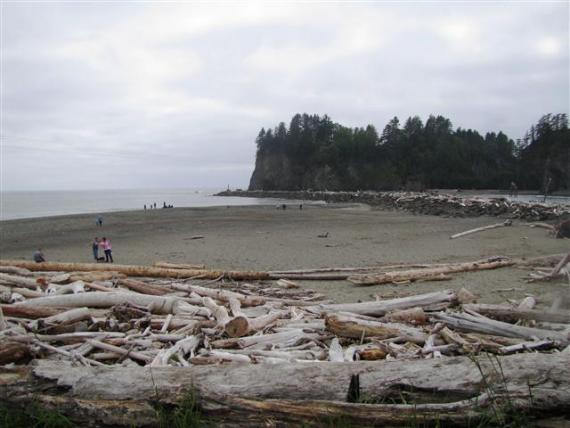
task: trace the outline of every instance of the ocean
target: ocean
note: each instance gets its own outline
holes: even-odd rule
[[[164,202],[175,207],[198,207],[240,205],[269,205],[281,202],[276,200],[238,197],[218,197],[212,195],[224,189],[130,189],[126,190],[43,191],[22,191],[0,192],[0,220],[6,220],[76,214],[94,214],[117,211],[142,210],[146,203],[148,209],[151,204],[156,203],[157,208],[162,208]]]
[[[131,189],[125,190],[41,191],[22,191],[0,192],[0,220],[6,220],[77,214],[100,213],[143,209],[145,203],[148,209],[151,204],[156,203],[157,208],[162,208],[163,203],[177,207],[200,207],[238,205],[270,205],[283,203],[294,204],[298,201],[263,198],[231,197],[218,197],[213,195],[224,189]],[[466,197],[476,196],[482,198],[504,197],[508,195],[474,192],[466,192],[460,195]],[[515,199],[522,202],[543,202],[543,197],[539,195],[520,195]],[[547,204],[570,204],[570,197],[554,197],[548,196]]]

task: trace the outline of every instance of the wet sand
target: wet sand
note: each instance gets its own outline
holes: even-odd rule
[[[96,227],[94,215],[78,215],[7,221],[0,222],[0,258],[30,259],[33,250],[41,246],[49,261],[76,262],[91,262],[91,242],[94,236],[110,238],[116,264],[151,264],[157,261],[167,261],[175,263],[199,263],[215,269],[257,270],[285,270],[310,268],[368,266],[405,262],[420,263],[466,261],[496,255],[529,257],[569,251],[570,241],[551,238],[546,230],[529,228],[525,223],[515,222],[513,227],[496,229],[453,240],[448,236],[471,228],[497,223],[499,219],[487,217],[469,218],[447,218],[423,215],[415,215],[400,211],[382,211],[359,205],[304,206],[302,210],[292,205],[285,210],[278,210],[273,206],[241,206],[205,208],[181,208],[109,213],[104,216],[103,227]],[[370,299],[373,295],[389,296],[465,287],[481,295],[482,302],[502,302],[509,298],[518,299],[529,293],[538,296],[541,304],[549,304],[554,297],[570,288],[565,282],[527,284],[524,280],[527,271],[509,268],[492,271],[458,274],[452,280],[444,282],[423,282],[406,285],[384,285],[368,287],[356,287],[347,282],[325,282],[305,281],[301,285],[317,289],[334,301],[347,302]],[[499,292],[495,290],[513,288],[522,290]],[[317,237],[328,232],[328,238]],[[203,239],[191,239],[201,235]]]

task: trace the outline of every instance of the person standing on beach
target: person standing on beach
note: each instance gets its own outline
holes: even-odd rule
[[[33,260],[37,263],[45,262],[46,260],[41,248],[38,248],[33,254],[32,256]]]
[[[105,254],[105,262],[108,263],[113,263],[112,251],[112,247],[110,241],[105,237],[103,237],[101,243],[102,246]]]
[[[103,219],[101,215],[100,214],[97,218],[96,223],[99,227],[102,227],[103,221]]]
[[[98,254],[99,252],[99,248],[100,242],[98,237],[95,237],[93,242],[92,243],[92,248],[93,256],[96,262],[99,260]]]

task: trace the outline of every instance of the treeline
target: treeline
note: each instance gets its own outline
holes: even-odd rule
[[[425,123],[417,116],[409,118],[402,124],[396,116],[386,125],[380,135],[372,124],[362,128],[349,128],[333,122],[328,116],[295,114],[288,127],[283,122],[273,129],[262,129],[256,139],[257,149],[256,167],[250,182],[250,190],[297,190],[302,189],[327,190],[388,190],[399,189],[420,190],[429,188],[508,189],[513,181],[520,189],[541,190],[547,185],[549,191],[570,190],[570,136],[567,114],[545,115],[520,139],[515,142],[502,132],[481,135],[475,130],[458,128],[454,130],[450,120],[442,116],[430,116]]]

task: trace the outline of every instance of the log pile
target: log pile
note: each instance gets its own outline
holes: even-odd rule
[[[457,195],[442,194],[423,192],[375,192],[371,191],[347,192],[290,191],[224,191],[217,195],[224,196],[258,197],[301,200],[311,200],[331,202],[345,202],[364,203],[385,208],[401,209],[420,214],[438,215],[460,217],[497,216],[512,219],[518,219],[532,221],[543,221],[560,219],[564,216],[570,215],[570,205],[553,205],[537,202],[524,202],[502,198],[487,199]]]
[[[570,319],[563,311],[546,312],[534,309],[535,299],[527,299],[519,304],[483,305],[474,303],[471,292],[447,290],[398,298],[346,304],[325,303],[321,296],[290,281],[273,280],[242,282],[221,278],[217,282],[153,276],[132,278],[123,274],[115,278],[89,281],[75,279],[76,266],[69,266],[71,271],[34,271],[4,264],[0,307],[0,365],[10,365],[0,371],[0,400],[22,404],[29,398],[31,389],[38,388],[38,377],[47,382],[71,382],[70,391],[57,399],[68,405],[71,417],[82,422],[99,406],[107,406],[85,426],[130,425],[129,419],[155,421],[149,416],[152,384],[137,384],[152,375],[155,389],[174,392],[166,401],[176,399],[189,384],[198,389],[201,406],[212,414],[244,417],[236,426],[256,426],[263,415],[281,422],[310,423],[314,415],[347,415],[363,426],[372,426],[380,420],[397,425],[412,407],[399,410],[385,401],[406,391],[415,401],[414,407],[428,422],[440,417],[455,424],[461,408],[477,419],[486,403],[496,404],[481,387],[485,370],[472,361],[485,353],[496,355],[513,374],[508,380],[518,395],[516,405],[525,410],[568,408],[570,393],[569,369]],[[469,374],[465,381],[447,373],[449,391],[455,391],[453,403],[440,403],[435,392],[420,400],[420,395],[437,388],[436,372],[448,362]],[[564,379],[560,393],[542,397],[539,390],[528,391],[522,373]],[[409,371],[416,383],[411,388],[398,381],[383,378],[388,372]],[[122,387],[129,390],[130,408],[108,406]],[[380,400],[380,404],[369,405],[357,404],[364,399]],[[42,361],[35,369],[25,365],[33,359]],[[546,375],[536,371],[545,364],[552,370]],[[537,359],[536,352],[544,353],[544,361]],[[86,387],[95,374],[98,382]],[[43,400],[54,404],[53,394]],[[42,385],[41,391],[57,391]],[[504,397],[505,392],[495,391],[495,396]],[[458,381],[466,391],[459,392]]]

